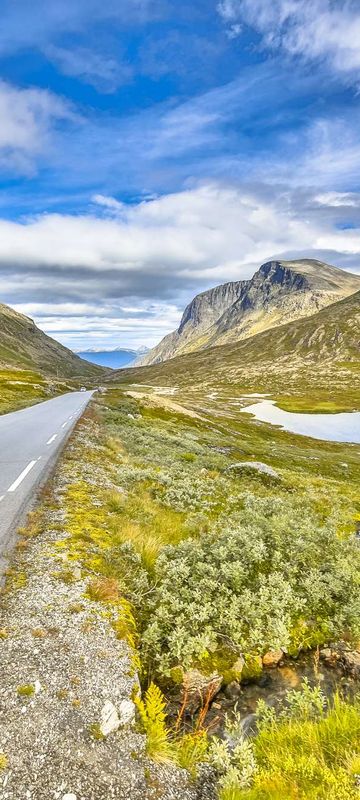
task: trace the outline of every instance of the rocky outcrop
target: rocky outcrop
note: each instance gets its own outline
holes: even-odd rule
[[[179,355],[214,346],[240,341],[258,333],[313,314],[325,307],[360,290],[360,277],[319,261],[301,259],[292,261],[271,261],[264,263],[251,279],[223,284],[196,296],[186,308],[178,329],[168,335],[154,348],[136,362],[136,366],[155,364]]]
[[[227,469],[227,471],[232,472],[236,474],[238,473],[251,472],[260,474],[274,479],[275,480],[280,480],[280,474],[271,467],[261,462],[249,461],[245,461],[243,462],[238,462],[231,465]]]
[[[344,642],[340,642],[325,648],[320,651],[320,658],[328,667],[341,667],[345,673],[355,679],[360,679],[360,650],[356,649],[352,649]]]

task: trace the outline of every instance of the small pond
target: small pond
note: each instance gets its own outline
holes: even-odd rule
[[[287,431],[308,436],[313,438],[338,442],[360,443],[360,411],[322,414],[318,413],[297,413],[284,411],[275,405],[275,401],[267,399],[240,409],[244,412],[253,414],[257,420],[270,423],[278,426]]]

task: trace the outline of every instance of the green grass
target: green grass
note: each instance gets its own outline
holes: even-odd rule
[[[0,372],[0,414],[8,413],[37,403],[70,390],[72,387],[60,381],[48,381],[42,374],[29,370],[6,370],[2,369]]]
[[[358,798],[357,776],[360,772],[360,707],[358,703],[353,704],[335,696],[333,704],[315,719],[280,719],[265,727],[254,740],[254,751],[258,769],[251,788],[246,790],[235,784],[220,792],[220,800],[349,800]]]

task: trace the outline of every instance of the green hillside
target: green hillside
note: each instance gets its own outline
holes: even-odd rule
[[[42,332],[31,319],[17,312],[5,305],[0,305],[0,366],[4,369],[27,369],[39,371],[45,376],[70,377],[90,377],[102,374],[105,370],[83,360],[71,351]]]

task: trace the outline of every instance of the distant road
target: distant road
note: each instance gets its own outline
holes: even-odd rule
[[[50,468],[55,462],[62,445],[89,402],[93,391],[68,393],[25,409],[0,416],[0,572],[2,567],[1,559],[15,534],[16,526],[32,499],[39,485],[45,478]]]

